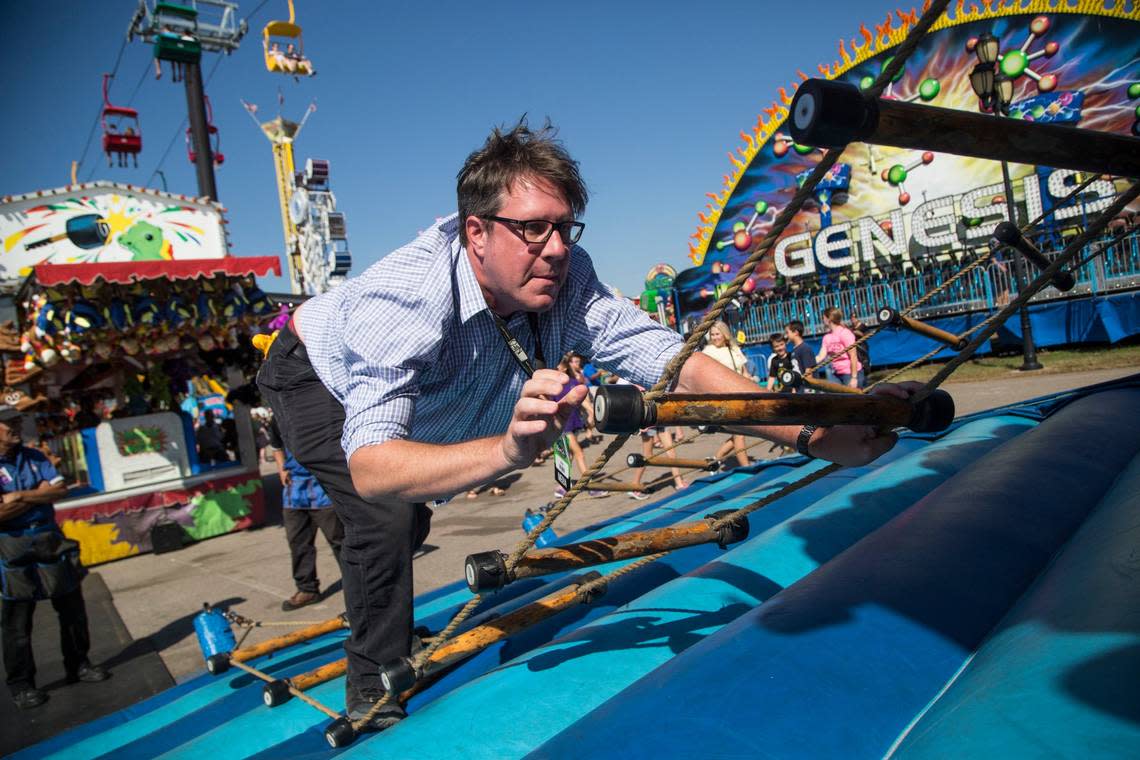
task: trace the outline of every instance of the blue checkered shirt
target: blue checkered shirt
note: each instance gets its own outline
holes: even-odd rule
[[[498,332],[459,237],[458,215],[452,215],[334,290],[311,299],[304,306],[298,324],[313,367],[326,387],[346,407],[342,445],[347,457],[361,447],[401,439],[444,444],[500,434],[507,429],[525,377]],[[680,336],[658,324],[598,280],[588,253],[576,245],[572,250],[568,277],[552,309],[538,317],[543,354],[552,367],[565,352],[578,352],[594,363],[644,387],[654,384],[682,344]],[[508,328],[533,358],[536,344],[525,314],[517,313],[507,321]]]

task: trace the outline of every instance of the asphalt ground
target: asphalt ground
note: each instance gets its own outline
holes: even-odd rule
[[[279,605],[294,592],[287,545],[280,518],[281,488],[272,464],[262,464],[269,517],[265,526],[200,542],[170,554],[137,556],[92,568],[113,599],[112,614],[121,621],[107,624],[109,631],[124,625],[128,636],[116,635],[114,644],[99,640],[95,625],[94,660],[112,660],[116,686],[126,687],[125,681],[143,679],[156,684],[152,665],[144,669],[121,652],[154,651],[176,682],[202,672],[204,665],[191,621],[204,602],[232,609],[247,617],[267,622],[315,622],[338,615],[345,609],[337,567],[327,543],[318,535],[318,569],[324,595],[320,602],[286,614]],[[428,542],[415,560],[415,590],[418,595],[462,578],[464,557],[473,552],[513,548],[523,536],[521,524],[526,508],[537,508],[555,499],[553,465],[549,462],[508,476],[498,483],[506,492],[492,496],[489,483],[474,500],[461,495],[436,510]],[[1140,367],[1055,375],[1011,374],[1008,380],[946,384],[961,415],[1134,374]],[[578,497],[553,527],[560,535],[595,524],[651,502],[635,501],[622,492],[600,498]],[[46,603],[37,612],[37,654],[41,672],[52,669],[51,656],[59,657],[46,618],[53,613]],[[726,435],[698,435],[690,430],[688,440],[677,449],[678,456],[695,459],[709,456],[727,439]],[[89,720],[113,710],[98,700],[98,689],[90,688],[91,709],[71,709],[72,716]],[[628,481],[630,472],[618,473],[628,453],[642,450],[636,436],[606,470]],[[291,629],[278,627],[254,628],[245,643],[254,643]],[[759,442],[748,453],[757,460],[780,455],[766,442]],[[591,463],[603,449],[602,443],[585,447],[586,459]],[[652,495],[655,500],[673,492],[668,484]],[[47,736],[48,724],[34,733],[37,737]]]

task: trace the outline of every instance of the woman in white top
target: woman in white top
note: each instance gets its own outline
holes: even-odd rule
[[[702,351],[722,364],[747,377],[750,376],[746,367],[746,358],[737,345],[729,328],[725,322],[719,320],[708,331],[708,343]],[[745,466],[749,464],[743,435],[734,435],[716,452],[716,459],[721,459],[734,450],[738,466]]]

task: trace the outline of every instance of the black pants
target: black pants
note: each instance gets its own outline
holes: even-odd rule
[[[378,667],[393,658],[410,655],[413,620],[412,555],[429,534],[431,511],[425,505],[386,499],[366,502],[355,491],[340,440],[345,418],[343,407],[322,384],[311,365],[304,347],[289,326],[279,332],[258,374],[259,390],[274,412],[285,446],[317,479],[331,499],[345,531],[340,560],[351,635],[345,645],[348,662],[348,679],[360,689],[381,689]]]
[[[318,528],[328,541],[339,565],[344,530],[333,508],[313,509],[285,508],[283,512],[283,522],[291,555],[293,577],[298,591],[317,593],[320,587],[317,574],[315,538]]]
[[[32,646],[33,615],[37,601],[23,601],[3,600],[0,604],[0,624],[2,628],[4,665],[6,670],[6,682],[13,695],[22,690],[35,687],[35,665]],[[72,592],[50,600],[59,617],[61,647],[66,674],[74,675],[82,664],[86,662],[90,644],[86,612],[81,588],[77,588]]]

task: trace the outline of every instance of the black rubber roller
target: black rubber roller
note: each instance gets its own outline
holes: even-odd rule
[[[627,466],[635,468],[641,468],[646,466],[646,459],[643,454],[632,453],[627,456]]]
[[[890,326],[897,326],[901,320],[901,315],[899,311],[890,307],[882,307],[878,313],[878,320],[881,325]]]
[[[220,653],[209,656],[206,661],[206,665],[208,672],[215,676],[226,672],[230,666],[230,659],[228,654]]]
[[[748,537],[750,530],[748,516],[744,515],[722,526],[718,532],[718,545],[723,549],[730,545],[744,540]],[[736,510],[726,509],[706,515],[706,519],[718,520],[732,514]]]
[[[788,120],[792,137],[796,143],[807,146],[827,148],[841,148],[851,142],[860,141],[873,134],[878,125],[878,107],[874,100],[866,98],[856,86],[826,79],[810,79],[800,85],[793,99]]]
[[[324,733],[326,740],[331,747],[335,749],[348,746],[354,742],[357,737],[357,734],[350,721],[345,717],[341,717],[336,720],[326,728]]]
[[[777,378],[782,387],[788,389],[799,389],[803,384],[803,376],[798,372],[793,369],[782,369],[778,375]]]
[[[1020,229],[1014,224],[1007,220],[1000,223],[994,228],[993,237],[1001,244],[1015,248],[1041,272],[1050,266],[1052,262],[1035,246],[1025,238]],[[1074,275],[1066,269],[1060,269],[1051,277],[1051,283],[1058,291],[1065,292],[1073,288],[1077,282]]]
[[[480,593],[487,590],[494,590],[503,587],[507,582],[506,556],[498,551],[490,551],[467,556],[465,563],[465,576],[468,587],[474,593]]]
[[[266,683],[263,687],[263,700],[266,705],[271,708],[283,704],[291,699],[292,695],[286,682],[279,679]]]
[[[937,389],[923,400],[914,406],[914,415],[907,427],[913,431],[922,433],[931,432],[939,432],[949,427],[955,416],[955,406],[952,397],[945,390]]]
[[[389,694],[397,695],[409,689],[416,684],[418,677],[410,659],[401,657],[390,661],[381,665],[379,671],[382,685]]]
[[[646,420],[646,407],[642,392],[632,385],[611,385],[599,387],[594,403],[596,428],[602,433],[623,433],[634,432],[653,424],[655,420]]]

